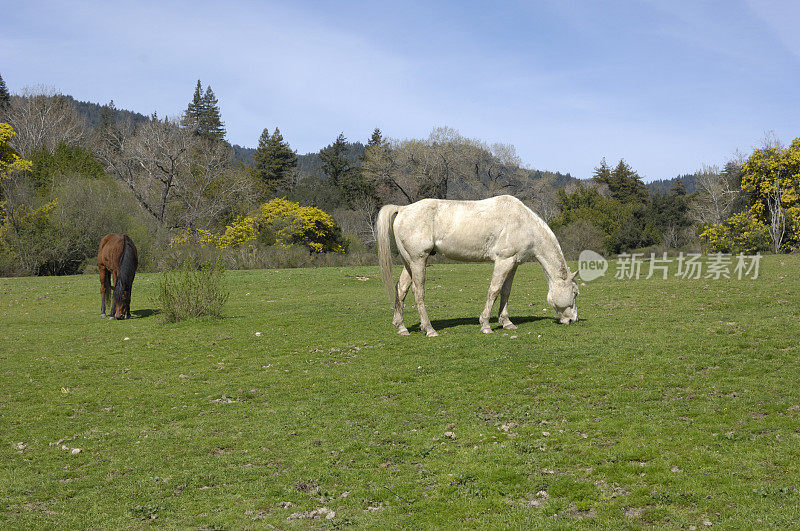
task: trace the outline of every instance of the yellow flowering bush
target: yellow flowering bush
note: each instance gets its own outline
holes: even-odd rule
[[[713,252],[752,254],[769,249],[769,234],[767,226],[758,220],[755,213],[751,210],[735,214],[721,223],[708,226],[699,235],[700,241],[707,245]]]
[[[341,233],[332,216],[315,207],[305,207],[282,198],[277,198],[263,204],[250,215],[238,218],[225,228],[224,232],[219,235],[200,229],[193,232],[188,229],[176,234],[170,245],[195,242],[205,247],[216,247],[222,250],[258,240],[264,243],[286,247],[297,244],[303,245],[315,252],[344,252]]]
[[[752,215],[765,224],[769,224],[769,212],[767,202],[767,195],[775,189],[777,182],[780,186],[781,201],[787,225],[784,244],[787,248],[795,250],[800,246],[800,138],[796,138],[787,148],[774,147],[754,150],[750,157],[742,165],[742,177],[741,190],[750,196]]]
[[[0,201],[0,256],[4,260],[20,263],[25,272],[32,272],[35,268],[35,264],[29,262],[20,252],[21,247],[26,249],[26,256],[40,255],[35,247],[41,247],[48,239],[40,237],[52,230],[50,216],[57,204],[55,199],[36,208],[23,204],[11,207],[7,201]],[[22,158],[10,145],[10,140],[16,134],[10,124],[0,123],[0,189],[4,188],[6,181],[10,181],[14,174],[30,171],[32,166],[30,161]]]
[[[16,134],[11,126],[6,123],[0,123],[0,180],[8,179],[15,172],[29,171],[32,166],[31,161],[23,159],[10,145],[11,138]]]
[[[30,171],[32,167],[31,161],[24,159],[11,147],[10,142],[11,138],[16,134],[11,126],[6,123],[0,123],[0,185],[4,185],[4,181],[10,180],[15,173]],[[6,200],[0,203],[0,225],[4,225],[10,220],[7,218],[15,213],[6,211]]]

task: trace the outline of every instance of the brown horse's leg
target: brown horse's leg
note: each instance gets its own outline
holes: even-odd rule
[[[115,319],[117,314],[116,311],[117,302],[115,298],[112,291],[112,305],[111,310],[109,315],[109,319]],[[111,272],[111,275],[113,283],[112,290],[116,288],[117,276]]]
[[[108,271],[103,266],[99,266],[99,270],[101,289],[100,287],[101,301],[101,312],[100,317],[106,317],[105,310],[108,286],[107,281],[107,277]]]

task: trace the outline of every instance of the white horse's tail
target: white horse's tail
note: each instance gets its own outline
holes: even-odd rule
[[[376,225],[378,255],[382,280],[391,301],[395,299],[392,272],[391,240],[393,233],[392,227],[394,219],[401,207],[397,205],[385,205],[380,210],[377,218]]]

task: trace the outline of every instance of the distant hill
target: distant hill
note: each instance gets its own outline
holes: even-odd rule
[[[316,175],[326,179],[321,170],[322,163],[319,157],[318,153],[306,153],[308,154],[297,155],[298,163],[298,170],[301,180]],[[248,148],[233,144],[232,147],[234,154],[234,160],[242,163],[246,165],[251,165],[255,148]],[[346,155],[348,160],[355,165],[360,165],[360,159],[365,151],[365,146],[358,141],[353,143],[347,143],[348,149]]]
[[[686,189],[687,193],[691,194],[697,190],[696,176],[693,174],[686,174],[670,179],[666,179],[656,180],[646,184],[646,186],[651,195],[658,193],[663,193],[668,194],[670,190],[676,183],[680,179]]]
[[[74,105],[79,114],[85,117],[89,125],[94,128],[99,127],[101,123],[102,110],[105,105],[97,103],[75,100],[72,96],[66,95],[64,97]],[[129,120],[134,123],[139,122],[147,122],[150,118],[140,113],[121,109],[115,109],[114,114],[117,121],[125,121]]]
[[[581,180],[568,173],[564,174],[560,172],[556,172],[539,170],[529,170],[528,175],[528,180],[535,181],[541,179],[548,179],[553,188],[559,188],[564,187],[572,182]]]

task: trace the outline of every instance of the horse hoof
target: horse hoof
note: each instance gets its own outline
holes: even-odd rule
[[[108,316],[108,320],[115,320],[115,317],[114,316],[110,316],[109,318]]]
[[[427,337],[438,337],[438,333],[434,330],[429,330],[426,334]]]
[[[489,334],[493,333],[493,330],[490,328],[483,328],[482,327],[481,332],[485,334]]]
[[[503,329],[508,330],[516,330],[518,327],[512,323],[506,323],[508,324],[503,325]]]
[[[100,316],[101,318],[105,318],[106,316],[106,314],[105,313],[101,313]]]
[[[399,335],[406,336],[410,335],[409,331],[406,329],[401,329],[403,330],[399,330],[398,333]]]

